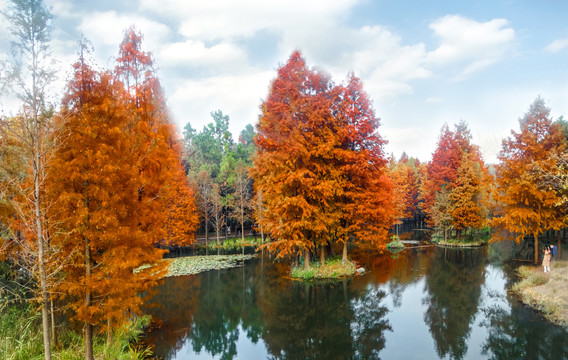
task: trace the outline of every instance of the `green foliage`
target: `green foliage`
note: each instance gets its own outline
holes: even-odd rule
[[[305,270],[302,268],[298,267],[294,267],[291,272],[291,276],[294,278],[305,280],[310,280],[314,278],[316,273],[314,268],[310,267],[309,269]]]
[[[393,235],[391,238],[392,241],[386,245],[387,249],[397,249],[404,248],[404,244],[402,243],[397,235]]]
[[[41,330],[39,326],[40,313],[34,310],[32,306],[29,305],[25,307],[13,306],[3,309],[0,313],[0,352],[5,360],[20,359],[29,359],[43,354],[43,343]]]
[[[348,260],[344,264],[340,257],[331,257],[323,265],[318,263],[309,267],[308,269],[303,269],[303,259],[301,259],[299,267],[292,267],[291,272],[291,277],[302,280],[329,279],[336,279],[344,277],[348,277],[354,275],[356,270],[355,264]]]
[[[0,353],[2,360],[22,360],[43,358],[43,346],[40,313],[33,305],[29,304],[25,306],[11,306],[0,310]],[[95,339],[94,350],[96,359],[114,360],[119,359],[125,360],[130,359],[146,359],[152,355],[151,349],[139,345],[138,340],[143,334],[144,329],[150,324],[150,316],[144,316],[132,320],[113,334],[113,341],[109,344],[105,342],[106,337],[104,333]],[[81,335],[65,326],[59,326],[58,338],[61,347],[52,353],[54,359],[69,360],[78,360],[83,359],[83,340]]]
[[[189,165],[189,170],[194,176],[202,170],[206,170],[215,181],[219,182],[221,169],[221,165],[233,144],[233,140],[228,128],[229,122],[229,115],[223,115],[221,109],[211,113],[213,121],[204,127],[202,131],[198,133],[194,130],[188,122],[184,129],[184,159]]]

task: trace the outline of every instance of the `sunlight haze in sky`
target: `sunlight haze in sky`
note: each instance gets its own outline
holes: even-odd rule
[[[93,43],[98,64],[102,67],[111,68],[125,29],[133,24],[144,34],[143,48],[152,52],[174,121],[181,131],[187,122],[199,130],[212,120],[210,112],[219,109],[230,116],[230,129],[235,139],[246,124],[257,123],[261,101],[266,98],[270,82],[276,75],[276,68],[285,62],[294,49],[300,49],[309,66],[328,71],[336,83],[343,82],[350,70],[361,78],[381,121],[380,134],[389,141],[385,151],[399,157],[403,151],[423,161],[431,159],[443,123],[452,126],[462,119],[467,123],[487,162],[494,163],[503,138],[518,128],[518,120],[537,96],[541,96],[552,111],[552,117],[568,116],[568,1],[525,1],[507,0],[458,2],[454,1],[288,0],[223,0],[217,1],[149,0],[127,1],[72,1],[46,0],[55,17],[52,47],[61,69],[58,92],[71,74],[71,64],[77,57],[77,41],[82,33]],[[0,48],[4,58],[9,51],[9,33],[4,23],[0,28]],[[4,9],[7,1],[0,0]]]

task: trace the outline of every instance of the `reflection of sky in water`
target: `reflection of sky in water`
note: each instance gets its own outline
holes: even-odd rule
[[[426,325],[423,320],[424,307],[422,301],[424,294],[424,278],[406,287],[403,292],[401,306],[397,307],[393,307],[393,301],[391,295],[387,296],[385,303],[389,309],[388,318],[394,331],[386,333],[386,347],[380,353],[381,358],[386,359],[433,359],[437,357],[433,340]],[[383,286],[387,292],[387,285]],[[412,351],[408,351],[411,347]]]
[[[268,353],[265,345],[261,338],[255,345],[249,338],[248,339],[240,324],[237,329],[239,335],[236,344],[237,355],[233,359],[237,360],[240,359],[264,359],[268,358]],[[219,353],[217,356],[213,356],[203,348],[200,353],[195,353],[190,341],[186,341],[182,348],[176,353],[176,359],[193,359],[197,360],[214,359],[221,359],[223,355]]]

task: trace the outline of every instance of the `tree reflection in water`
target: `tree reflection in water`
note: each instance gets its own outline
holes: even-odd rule
[[[229,270],[208,272],[196,276],[167,279],[149,303],[148,311],[154,318],[163,322],[163,327],[150,334],[149,341],[156,344],[156,354],[166,359],[173,359],[183,346],[190,346],[195,353],[204,353],[224,359],[231,359],[237,356],[239,337],[245,335],[252,343],[263,342],[270,357],[281,359],[376,359],[385,345],[384,331],[391,330],[386,316],[388,311],[382,302],[387,294],[373,287],[366,290],[365,281],[354,287],[351,280],[344,280],[329,284],[311,284],[293,281],[282,276],[289,269],[286,265],[259,260],[252,265]],[[192,299],[187,298],[187,289],[191,289]],[[172,309],[183,309],[180,313]]]
[[[436,344],[436,350],[440,358],[445,358],[448,354],[451,359],[463,359],[468,349],[468,340],[475,315],[478,309],[481,292],[481,286],[485,278],[485,255],[480,251],[474,251],[463,249],[447,249],[441,248],[436,250],[435,259],[432,263],[429,274],[426,278],[426,295],[422,301],[427,308],[424,315],[424,319]]]
[[[162,326],[149,334],[149,341],[155,344],[157,355],[165,359],[206,358],[238,359],[261,358],[288,359],[378,359],[381,355],[386,358],[503,359],[568,359],[568,331],[552,325],[535,312],[520,304],[514,295],[508,291],[515,276],[511,262],[491,256],[487,249],[439,249],[433,248],[406,249],[400,256],[357,254],[359,264],[367,269],[365,275],[329,284],[297,282],[285,277],[290,267],[281,263],[274,263],[267,258],[259,258],[240,268],[209,272],[193,276],[166,279],[151,300],[147,299],[147,310]]]
[[[495,360],[522,359],[565,359],[568,352],[568,333],[566,329],[552,325],[542,320],[539,314],[521,304],[515,295],[509,292],[505,293],[489,293],[492,301],[490,305],[481,309],[484,318],[480,325],[487,329],[487,338],[482,347],[482,354],[485,358]],[[514,280],[513,276],[514,272],[509,263],[504,271],[509,287]]]

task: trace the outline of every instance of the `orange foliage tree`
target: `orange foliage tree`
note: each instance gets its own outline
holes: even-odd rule
[[[464,153],[460,167],[458,169],[456,184],[449,197],[449,199],[452,205],[450,211],[453,226],[458,230],[458,238],[461,230],[466,229],[470,227],[479,229],[485,225],[489,215],[489,202],[492,180],[486,168],[481,160],[477,157],[475,153]]]
[[[418,214],[420,203],[422,199],[420,194],[421,182],[421,164],[417,159],[409,158],[404,152],[398,162],[392,159],[389,165],[389,176],[393,184],[395,217],[398,225],[402,222],[401,220],[414,217]]]
[[[69,295],[66,299],[75,313],[75,318],[84,323],[85,345],[85,359],[93,359],[92,345],[94,326],[100,325],[109,331],[138,309],[141,303],[140,293],[154,286],[165,270],[165,263],[159,262],[164,252],[154,245],[161,243],[183,245],[193,241],[197,220],[193,195],[185,179],[172,127],[168,120],[164,101],[158,81],[151,69],[150,55],[139,51],[141,36],[131,29],[122,44],[116,74],[95,72],[86,63],[82,54],[75,68],[75,77],[69,84],[60,114],[62,145],[55,154],[50,171],[51,180],[54,184],[51,196],[56,199],[56,206],[52,207],[50,216],[57,224],[58,245],[62,248],[61,256],[65,258],[64,278],[60,286],[60,293]]]
[[[141,181],[138,191],[138,202],[141,204],[139,218],[142,227],[149,233],[155,234],[156,240],[167,239],[167,244],[187,245],[195,241],[195,230],[199,224],[196,215],[195,197],[182,172],[181,151],[173,125],[170,121],[162,89],[154,70],[151,54],[141,50],[142,36],[133,26],[127,30],[120,46],[115,74],[123,83],[126,89],[126,102],[130,113],[128,126],[135,138],[136,146],[132,148]],[[172,220],[177,218],[176,225],[162,226],[168,219]],[[183,218],[178,217],[183,213]]]
[[[333,181],[339,177],[334,172],[338,171],[329,165],[336,142],[335,135],[327,125],[331,116],[328,96],[329,82],[326,76],[309,70],[298,52],[294,52],[287,63],[278,70],[278,76],[273,82],[267,99],[262,106],[262,113],[259,119],[256,141],[258,153],[254,163],[253,177],[256,183],[257,191],[262,191],[266,207],[264,226],[274,241],[268,247],[276,251],[282,256],[304,253],[305,265],[309,266],[309,253],[327,238],[328,229],[338,222],[338,215],[331,212],[335,189],[342,188]]]
[[[528,111],[520,121],[520,132],[512,131],[511,137],[503,140],[502,149],[498,156],[500,162],[496,168],[496,187],[495,197],[498,206],[496,213],[497,217],[493,219],[493,224],[514,233],[516,242],[528,235],[532,235],[534,239],[534,262],[538,264],[538,236],[543,232],[550,229],[560,229],[564,224],[564,215],[561,207],[557,206],[561,199],[552,189],[539,187],[542,175],[532,170],[536,167],[544,170],[553,168],[555,164],[554,158],[563,153],[566,147],[565,140],[559,127],[553,125],[550,116],[550,111],[541,98],[537,98],[531,105]]]
[[[167,201],[165,204],[167,212],[167,218],[165,224],[165,228],[166,232],[163,244],[167,246],[186,246],[195,243],[195,233],[197,229],[199,221],[195,201],[194,190],[191,188],[186,175],[180,163],[177,172],[172,180],[168,185],[167,192]]]
[[[338,193],[339,199],[336,203],[337,210],[342,216],[338,233],[342,235],[338,239],[343,245],[343,260],[347,259],[347,242],[351,236],[358,246],[367,246],[377,249],[386,244],[388,228],[394,223],[395,212],[391,179],[387,175],[387,162],[383,148],[386,142],[378,133],[379,121],[375,114],[368,96],[364,90],[360,79],[351,74],[345,85],[338,87],[338,96],[333,98],[334,102],[332,109],[333,117],[336,123],[334,131],[337,135],[337,144],[334,149],[335,163],[339,171],[343,191]]]
[[[122,100],[125,96],[122,84],[109,73],[97,74],[81,59],[75,66],[75,78],[69,83],[60,116],[63,143],[54,156],[49,172],[53,184],[51,196],[57,199],[56,205],[52,207],[50,217],[58,222],[58,242],[62,250],[61,255],[67,258],[64,269],[65,275],[59,289],[76,314],[75,318],[84,323],[85,346],[85,359],[93,359],[93,325],[98,325],[109,319],[122,320],[127,314],[126,309],[135,310],[140,303],[136,293],[154,284],[161,272],[160,268],[136,272],[132,271],[144,264],[154,264],[162,257],[162,252],[152,246],[152,239],[140,225],[139,215],[140,207],[136,200],[141,179],[131,150],[135,145],[135,137],[127,129],[130,113]]]
[[[272,83],[267,100],[263,103],[256,140],[258,151],[252,172],[257,192],[261,192],[265,207],[259,220],[273,241],[267,247],[279,252],[279,256],[293,255],[303,253],[305,260],[305,267],[309,265],[310,254],[316,247],[335,242],[343,244],[345,257],[349,235],[359,242],[370,241],[373,235],[386,235],[386,224],[390,224],[392,218],[388,205],[391,199],[390,182],[384,170],[386,162],[382,149],[384,142],[376,132],[378,122],[358,79],[352,76],[346,86],[336,87],[325,74],[308,69],[299,52],[294,52],[287,63],[278,70],[278,76]]]

